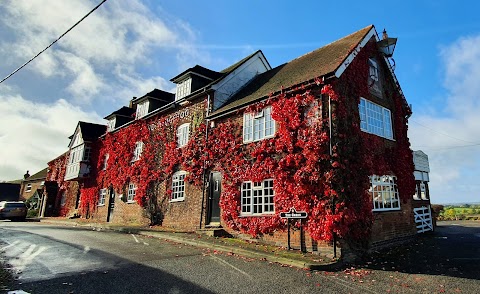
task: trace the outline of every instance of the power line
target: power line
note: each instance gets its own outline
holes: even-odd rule
[[[71,27],[64,33],[44,49],[37,54],[25,63],[11,73],[0,81],[0,84],[12,76],[35,59],[63,37],[69,32],[86,18],[97,9],[104,3],[108,0],[103,0],[102,2],[95,7],[87,14],[83,17]]]
[[[419,125],[432,131],[445,136],[449,137],[453,139],[467,143],[476,144],[480,144],[480,143],[476,143],[469,141],[464,140],[459,138],[454,137],[444,132],[438,131],[422,124],[411,119],[408,121],[414,122],[414,123]]]
[[[477,144],[466,145],[462,145],[446,147],[441,147],[437,148],[434,146],[417,146],[413,149],[423,149],[433,151],[441,150],[454,149],[460,148],[471,147],[480,146],[480,143],[475,143]],[[434,149],[429,149],[432,148]]]

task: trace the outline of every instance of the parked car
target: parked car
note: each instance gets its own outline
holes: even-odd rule
[[[20,201],[4,201],[0,202],[0,219],[9,219],[13,221],[16,220],[24,221],[26,217],[27,213],[27,208],[24,202]]]

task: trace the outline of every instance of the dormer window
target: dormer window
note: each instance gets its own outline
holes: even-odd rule
[[[184,97],[189,95],[191,92],[191,86],[192,82],[191,78],[189,78],[178,84],[177,83],[176,94],[175,100],[178,100]]]
[[[107,132],[110,132],[114,130],[115,129],[116,119],[115,117],[113,118],[109,120],[108,119],[107,128]]]
[[[137,103],[136,115],[136,119],[139,119],[147,115],[148,114],[149,106],[149,102],[150,101],[146,100],[142,102],[138,104]]]

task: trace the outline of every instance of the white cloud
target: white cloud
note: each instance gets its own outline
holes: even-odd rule
[[[173,55],[173,59],[169,60],[169,67],[175,62],[174,68],[183,70],[197,63],[209,62],[209,55],[196,49],[192,44],[196,42],[197,34],[187,23],[170,16],[160,10],[155,14],[139,0],[118,0],[105,3],[63,38],[30,64],[26,69],[45,78],[60,78],[77,104],[88,104],[94,99],[112,100],[117,99],[124,101],[126,97],[119,97],[118,90],[125,86],[122,82],[129,79],[133,79],[145,85],[151,85],[150,91],[154,88],[169,88],[161,77],[151,78],[143,78],[139,71],[156,60],[156,54]],[[96,5],[98,1],[73,0],[67,1],[22,0],[0,1],[0,20],[13,36],[13,41],[0,43],[0,58],[8,56],[8,63],[14,68],[32,57],[62,34]],[[118,67],[131,69],[127,72],[122,70],[120,77],[114,74],[119,73],[111,69]],[[153,82],[160,82],[160,85],[153,85]],[[143,90],[145,87],[133,87]],[[128,73],[131,77],[125,77]]]
[[[431,168],[431,187],[432,201],[446,203],[470,201],[480,201],[480,189],[475,178],[480,168],[480,146],[476,145],[480,143],[480,87],[480,36],[473,36],[461,38],[449,46],[443,47],[440,52],[440,56],[445,69],[444,86],[446,90],[445,105],[440,114],[431,109],[417,110],[412,119],[409,133],[413,148],[422,149],[429,155]]]
[[[62,99],[47,104],[31,102],[18,95],[0,94],[0,145],[2,149],[0,157],[0,180],[11,180],[21,178],[27,169],[32,174],[46,167],[48,162],[68,150],[69,137],[73,132],[78,121],[102,122],[101,118],[95,113],[88,113]]]
[[[67,88],[67,91],[71,93],[78,103],[90,103],[92,98],[99,94],[100,90],[105,87],[105,81],[98,75],[95,72],[91,65],[86,60],[69,53],[62,53],[59,55],[65,67],[72,76],[73,80]]]

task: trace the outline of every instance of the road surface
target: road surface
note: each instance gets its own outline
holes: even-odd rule
[[[379,257],[362,265],[336,272],[311,272],[264,261],[245,258],[171,242],[143,236],[106,231],[98,231],[72,227],[48,225],[40,223],[18,223],[5,221],[0,223],[0,252],[19,278],[14,288],[31,293],[318,293],[480,293],[480,272],[478,268],[480,253],[480,227],[442,226],[434,236],[412,245],[406,257],[397,252],[392,255],[385,254],[385,260]],[[453,259],[432,247],[449,240],[457,240]],[[459,252],[460,239],[466,237],[469,251]],[[431,256],[421,253],[422,248],[435,253]],[[419,256],[425,256],[426,260],[417,260]],[[472,258],[477,261],[470,264]]]

